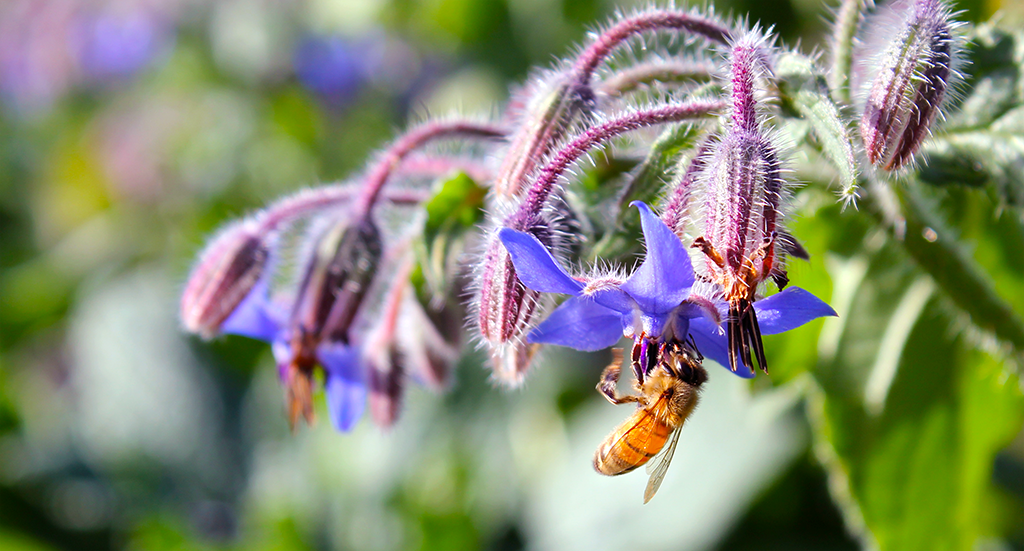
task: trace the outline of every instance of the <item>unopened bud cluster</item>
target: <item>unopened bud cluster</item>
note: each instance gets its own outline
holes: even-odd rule
[[[778,96],[792,87],[780,82],[774,66],[783,53],[770,32],[695,11],[654,8],[619,17],[578,49],[578,53],[518,87],[498,121],[446,120],[426,122],[402,134],[349,183],[300,192],[226,227],[202,253],[182,295],[181,315],[185,329],[207,339],[223,333],[251,336],[272,343],[292,424],[315,420],[314,394],[321,374],[331,423],[347,431],[366,409],[382,428],[396,422],[408,381],[443,389],[460,352],[463,328],[450,322],[464,317],[472,340],[484,349],[497,383],[519,385],[545,343],[596,351],[625,338],[633,340],[632,367],[640,382],[674,350],[693,350],[745,377],[769,365],[761,338],[835,312],[810,293],[788,285],[785,256],[807,258],[807,252],[783,224],[793,190],[785,171],[788,152],[775,123],[783,114]],[[906,165],[934,123],[957,74],[955,25],[941,0],[898,1],[866,20],[865,29],[891,38],[872,52],[865,46],[851,53],[854,63],[871,64],[852,84],[863,90],[857,113],[863,148],[869,162],[888,171]],[[573,189],[588,160],[643,159],[652,134],[686,127],[692,138],[663,150],[673,168],[637,201],[632,184],[644,171],[600,180],[584,193]],[[442,250],[463,260],[461,272],[442,278],[447,288],[424,290],[424,266],[455,264],[424,255],[436,242],[472,244]],[[459,225],[436,205],[472,205],[479,217],[459,235],[436,235]],[[477,142],[467,157],[431,156],[424,147],[439,139]],[[452,198],[451,172],[469,174],[478,191]],[[564,266],[580,264],[597,258],[600,270],[572,275]],[[593,186],[626,185],[626,190],[593,190]],[[294,270],[278,258],[299,259]],[[861,13],[865,2],[841,13]],[[870,30],[884,19],[890,27]]]

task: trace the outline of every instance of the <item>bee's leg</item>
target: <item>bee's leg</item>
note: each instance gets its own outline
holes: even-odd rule
[[[612,361],[603,371],[599,382],[596,388],[602,395],[612,403],[617,405],[629,402],[636,402],[639,400],[637,396],[629,395],[619,395],[617,391],[617,384],[620,376],[623,359],[623,350],[619,348],[613,348],[612,353],[613,357]]]
[[[699,350],[692,334],[689,334],[687,340],[689,345],[693,352],[696,356],[696,361],[701,364],[705,358]]]

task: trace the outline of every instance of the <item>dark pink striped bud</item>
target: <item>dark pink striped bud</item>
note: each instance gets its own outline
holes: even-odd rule
[[[518,384],[525,374],[536,347],[525,342],[526,336],[541,297],[541,293],[526,288],[518,278],[510,256],[494,231],[484,257],[479,280],[480,288],[477,298],[477,321],[480,334],[490,351],[495,377],[502,382],[512,385]]]
[[[318,240],[313,255],[309,260],[292,314],[292,327],[301,334],[311,336],[317,341],[324,340],[349,344],[349,330],[377,272],[382,252],[381,237],[377,228],[369,217],[363,217],[354,224],[348,221],[339,222],[325,232]]]
[[[398,418],[404,392],[404,372],[400,363],[395,356],[397,352],[390,349],[386,355],[378,361],[370,361],[367,379],[368,389],[368,404],[371,416],[376,424],[382,428],[390,428]]]
[[[233,224],[219,234],[200,256],[200,260],[190,276],[182,296],[180,305],[182,322],[186,330],[206,338],[211,338],[219,334],[221,325],[249,293],[265,272],[269,255],[268,246],[264,238],[258,231],[258,225],[250,220],[244,220]]]
[[[867,155],[871,163],[887,171],[899,169],[909,163],[925,138],[947,99],[951,83],[961,78],[958,70],[960,41],[954,33],[959,24],[951,20],[950,11],[942,0],[907,0],[890,3],[866,22],[866,44],[854,62],[865,65],[862,69],[868,78],[861,84],[860,110],[862,114],[859,126]]]

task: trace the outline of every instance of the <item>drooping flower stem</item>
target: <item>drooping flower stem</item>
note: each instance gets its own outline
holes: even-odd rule
[[[260,233],[272,232],[288,222],[311,212],[341,205],[349,202],[360,193],[356,183],[347,182],[311,189],[303,190],[278,200],[256,215],[257,228]],[[489,172],[479,161],[454,157],[422,156],[410,156],[401,161],[398,172],[412,176],[427,177],[442,176],[454,171],[463,171],[475,180],[482,181],[488,178]],[[429,198],[429,192],[421,189],[392,189],[383,191],[383,196],[389,203],[401,205],[413,205],[421,203]]]
[[[519,197],[538,165],[551,151],[581,116],[585,116],[593,110],[596,95],[591,82],[597,68],[624,41],[642,32],[669,29],[683,30],[703,36],[716,43],[726,43],[730,35],[729,29],[713,20],[684,12],[668,10],[652,10],[622,19],[600,34],[577,58],[568,73],[558,77],[532,106],[527,117],[513,137],[493,187],[495,197],[505,200]],[[622,86],[630,86],[626,81]]]
[[[662,124],[706,116],[725,107],[724,102],[714,101],[695,101],[683,104],[670,105],[637,112],[593,126],[572,140],[554,155],[547,165],[542,168],[536,181],[530,189],[525,200],[517,211],[507,220],[506,225],[515,229],[524,230],[530,227],[543,208],[554,188],[557,181],[567,168],[595,147],[626,132]]]
[[[680,60],[657,63],[641,63],[621,70],[611,75],[597,86],[597,93],[617,97],[634,90],[642,86],[657,82],[666,83],[682,83],[694,81],[709,81],[715,69],[708,64],[697,61]]]
[[[574,65],[572,81],[575,87],[580,88],[589,87],[591,79],[596,68],[619,44],[631,37],[642,32],[663,29],[681,29],[703,36],[716,43],[726,44],[730,37],[730,29],[710,19],[683,12],[666,10],[653,10],[622,19],[604,32],[580,54]]]
[[[427,143],[435,140],[462,137],[485,139],[504,138],[506,131],[491,124],[460,121],[442,122],[429,122],[411,130],[402,136],[383,152],[364,180],[361,196],[357,200],[352,212],[367,216],[378,198],[385,183],[406,156]]]

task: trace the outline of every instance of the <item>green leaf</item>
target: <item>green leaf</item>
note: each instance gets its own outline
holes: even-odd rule
[[[1024,91],[1020,69],[1024,56],[1021,46],[1024,41],[1024,33],[1019,29],[1011,30],[989,23],[976,26],[967,36],[967,45],[964,52],[965,63],[963,69],[966,75],[961,89],[965,95],[950,113],[940,130],[959,130],[984,128],[1016,105],[1020,105]]]
[[[0,548],[9,551],[47,551],[53,548],[43,543],[19,534],[4,529],[0,529]]]
[[[891,243],[872,256],[869,268],[858,281],[848,312],[839,312],[851,322],[844,325],[834,345],[823,334],[822,347],[836,351],[814,370],[819,389],[811,392],[812,413],[819,454],[831,473],[833,492],[844,507],[848,523],[883,550],[971,549],[980,536],[991,536],[992,523],[987,520],[1000,505],[991,499],[991,476],[995,454],[1012,440],[1024,423],[1024,399],[1017,376],[1008,376],[999,361],[971,349],[963,337],[949,332],[951,322],[929,279],[907,262]]]
[[[992,336],[1003,346],[1012,349],[1011,359],[1019,365],[1024,359],[1024,321],[1007,303],[994,287],[990,276],[983,270],[958,241],[955,234],[947,225],[936,211],[936,207],[927,201],[911,186],[897,189],[905,226],[905,234],[902,244],[904,248],[919,266],[929,274],[955,305],[968,315],[972,324],[986,334]]]
[[[668,183],[683,152],[694,147],[697,139],[702,134],[700,126],[684,123],[672,125],[664,131],[654,143],[646,157],[634,174],[619,200],[619,225],[625,224],[637,219],[626,207],[634,201],[643,201],[647,203],[653,203]]]
[[[970,41],[965,53],[967,78],[962,88],[966,94],[947,116],[947,120],[937,128],[935,137],[922,146],[924,161],[919,171],[920,180],[936,186],[987,186],[1008,204],[1018,207],[1024,206],[1024,77],[1021,73],[1021,66],[1024,61],[1024,32],[999,28],[991,24],[977,26],[968,37]]]
[[[635,170],[623,191],[619,192],[616,204],[616,217],[614,223],[605,228],[602,238],[595,244],[590,255],[590,260],[616,258],[636,252],[639,241],[640,231],[639,217],[627,206],[634,201],[641,201],[651,204],[655,204],[668,185],[684,152],[693,148],[703,129],[697,125],[686,123],[672,125],[665,129],[652,146],[648,154]]]
[[[990,186],[1007,204],[1019,207],[1024,206],[1024,106],[1018,106],[1002,115],[985,130],[947,133],[927,144],[922,151],[928,157],[920,171],[920,178],[923,182],[939,186],[953,185]]]
[[[466,240],[472,230],[483,218],[483,208],[486,189],[480,186],[464,173],[460,173],[442,182],[437,192],[425,205],[427,217],[424,225],[423,240],[419,249],[419,264],[416,279],[423,282],[416,287],[421,295],[430,295],[432,301],[444,295],[449,287],[450,279],[456,268],[456,263],[464,248]]]

